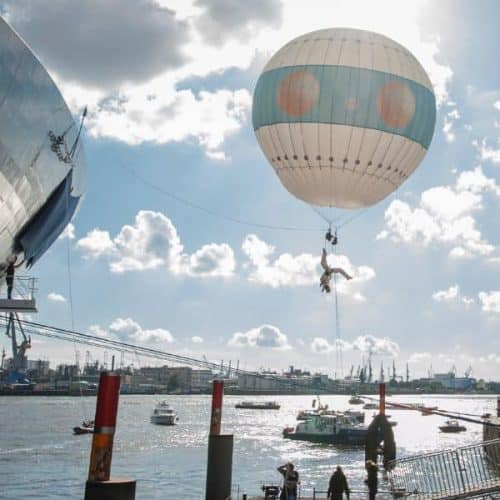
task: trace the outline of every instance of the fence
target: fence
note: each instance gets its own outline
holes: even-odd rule
[[[424,499],[469,498],[478,495],[499,492],[494,498],[500,498],[500,439],[497,439],[454,449],[395,460],[388,465],[393,468],[389,473],[391,488],[395,496]]]

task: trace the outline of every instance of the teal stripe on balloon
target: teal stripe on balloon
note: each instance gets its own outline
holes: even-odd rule
[[[427,150],[433,135],[436,117],[435,95],[428,88],[414,81],[389,73],[367,69],[342,66],[304,65],[274,69],[263,73],[258,80],[254,94],[252,119],[254,130],[264,126],[282,123],[310,123],[339,124],[374,129],[403,136],[416,142]],[[406,115],[393,101],[405,102]]]

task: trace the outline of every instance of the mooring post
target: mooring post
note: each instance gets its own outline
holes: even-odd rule
[[[110,479],[114,435],[115,431],[120,387],[120,375],[103,371],[100,376],[94,423],[94,429],[90,459],[89,474],[85,490],[85,500],[134,500],[136,481],[128,479]]]
[[[224,500],[231,497],[232,469],[233,439],[233,435],[221,435],[221,419],[222,413],[224,385],[222,380],[213,380],[211,415],[208,448],[207,472],[206,485],[206,500]]]
[[[385,415],[385,404],[386,388],[386,384],[384,383],[380,383],[379,386],[379,414],[381,415]]]

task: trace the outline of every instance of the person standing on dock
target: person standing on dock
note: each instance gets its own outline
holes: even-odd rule
[[[376,463],[371,460],[366,461],[366,466],[368,475],[367,482],[369,493],[369,500],[375,500],[378,489],[378,468]]]
[[[299,482],[299,476],[298,472],[294,468],[293,463],[289,462],[285,465],[281,466],[277,469],[283,476],[284,481],[282,491],[280,496],[280,500],[297,500],[297,486]]]
[[[328,491],[327,498],[333,500],[342,500],[344,491],[346,494],[348,500],[349,498],[349,490],[347,480],[345,475],[342,470],[342,468],[338,465],[335,471],[330,478]]]
[[[16,266],[17,256],[9,261],[6,271],[5,279],[7,287],[7,297],[9,300],[12,299],[12,295],[14,283],[15,272],[16,268],[20,266],[22,262]]]

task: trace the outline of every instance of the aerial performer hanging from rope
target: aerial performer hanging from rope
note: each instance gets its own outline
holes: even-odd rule
[[[325,217],[317,208],[356,210],[372,206],[396,190],[415,170],[425,156],[433,135],[436,116],[435,96],[429,77],[415,57],[400,44],[382,35],[357,29],[333,28],[305,34],[287,43],[272,56],[259,78],[254,93],[252,118],[254,130],[261,149],[286,189],[296,197],[312,206],[335,231],[334,236],[329,229],[326,239],[334,246],[338,243],[337,231],[360,214],[348,215],[343,219]],[[337,268],[329,267],[323,249],[321,262],[324,272],[320,279],[321,289],[329,293],[331,275],[337,272],[351,278]]]
[[[331,292],[330,282],[332,277],[332,274],[336,273],[340,274],[346,278],[347,280],[351,280],[353,277],[346,273],[342,268],[336,267],[330,267],[327,261],[327,253],[325,248],[323,248],[322,253],[321,262],[321,266],[324,271],[320,279],[320,286],[322,291],[327,293]]]

